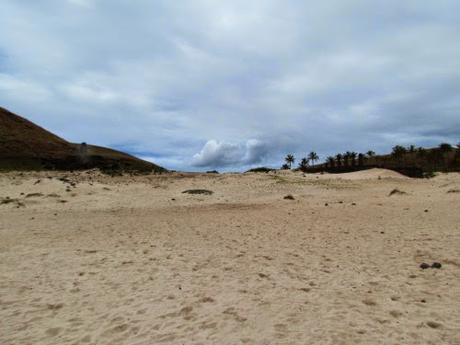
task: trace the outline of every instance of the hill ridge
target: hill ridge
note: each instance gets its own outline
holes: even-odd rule
[[[103,170],[140,171],[165,172],[164,168],[120,151],[109,148],[93,145],[71,143],[31,121],[0,106],[0,170],[78,170],[96,168]]]

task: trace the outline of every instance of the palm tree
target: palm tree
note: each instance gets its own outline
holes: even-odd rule
[[[353,151],[353,152],[350,153],[350,157],[352,165],[353,166],[357,165],[356,164],[356,161],[357,153]]]
[[[391,156],[396,160],[398,164],[405,164],[405,159],[407,151],[408,150],[404,147],[400,145],[393,146]]]
[[[306,158],[302,158],[298,166],[301,171],[305,172],[307,170],[308,166],[308,164],[309,160]]]
[[[449,153],[454,148],[448,143],[441,143],[439,146],[440,155],[444,161],[445,168],[447,168],[448,162],[448,157],[447,153]]]
[[[370,158],[374,156],[375,156],[375,152],[371,150],[368,150],[370,151],[366,151],[368,152],[366,153],[369,158]]]
[[[335,161],[334,157],[330,156],[328,157],[327,157],[326,161],[327,165],[329,168],[333,168],[335,165]]]
[[[392,156],[398,159],[402,157],[407,151],[406,148],[400,145],[397,145],[392,148]]]
[[[342,166],[342,163],[343,155],[339,153],[339,155],[338,153],[335,157],[337,164],[338,167]]]
[[[439,149],[444,153],[448,152],[452,150],[452,146],[448,143],[442,143],[439,145]]]
[[[366,154],[360,153],[358,155],[358,164],[359,166],[363,166],[364,165],[365,155]]]
[[[313,166],[316,160],[317,161],[319,158],[317,154],[315,154],[317,153],[313,151],[308,154],[309,161],[310,160],[312,163]]]
[[[349,162],[351,157],[351,153],[352,152],[348,151],[343,155],[344,163],[344,165],[347,166],[349,165]]]
[[[289,154],[285,157],[285,161],[289,167],[289,169],[291,169],[292,165],[295,161],[295,159],[294,155],[290,154]]]

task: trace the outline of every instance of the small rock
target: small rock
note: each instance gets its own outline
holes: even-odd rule
[[[426,269],[430,268],[430,265],[426,263],[422,263],[420,266],[421,269]]]
[[[443,327],[441,326],[443,325],[437,322],[432,321],[428,321],[427,324],[429,327],[435,329]]]
[[[431,266],[431,268],[440,269],[442,266],[442,264],[438,262],[434,262]]]
[[[287,195],[283,198],[286,200],[295,200],[295,198],[291,195]]]

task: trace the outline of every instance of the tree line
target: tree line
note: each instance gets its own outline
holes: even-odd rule
[[[428,165],[442,167],[442,163],[446,166],[452,165],[457,166],[460,156],[460,150],[447,143],[441,143],[437,148],[427,149],[413,145],[406,147],[399,145],[393,147],[390,155],[386,155],[376,156],[375,152],[370,150],[365,153],[358,153],[353,151],[349,151],[326,157],[325,161],[321,166],[327,169],[336,168],[358,167],[363,166],[372,161],[377,164],[383,162],[404,165]],[[297,168],[302,171],[306,171],[310,168],[315,167],[315,163],[320,159],[316,152],[312,151],[304,157],[300,159]],[[280,167],[283,169],[292,169],[297,159],[293,154],[287,154],[284,159],[285,163]],[[455,155],[449,154],[453,151],[456,151]],[[460,142],[457,146],[460,148]]]
[[[366,157],[371,157],[375,156],[375,152],[369,151],[365,154],[348,151],[344,153],[339,153],[334,156],[328,156],[326,159],[325,165],[329,167],[342,166],[355,166],[358,162],[358,165],[362,165]],[[317,153],[312,151],[305,157],[301,158],[298,164],[298,170],[305,170],[314,165],[320,159]],[[296,160],[294,154],[288,154],[285,158],[285,162],[282,166],[282,169],[291,169]]]

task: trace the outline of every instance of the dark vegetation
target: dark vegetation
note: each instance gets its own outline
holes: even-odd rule
[[[338,173],[349,172],[373,168],[381,168],[390,169],[412,177],[431,177],[437,171],[445,172],[460,171],[460,148],[446,143],[441,143],[438,147],[430,148],[415,147],[414,145],[407,147],[396,145],[390,154],[380,155],[376,155],[374,151],[369,151],[365,153],[347,152],[327,157],[324,163],[315,165],[315,163],[319,158],[315,152],[310,152],[306,157],[301,159],[297,169],[304,172],[323,172]],[[281,169],[290,169],[296,158],[292,154],[288,154],[285,159],[285,163]]]
[[[63,139],[25,119],[0,107],[0,170],[77,170],[97,168],[110,175],[115,175],[125,172],[165,172],[165,169],[152,163],[141,160],[133,156],[108,148],[91,145],[85,143],[79,144],[70,143]]]
[[[460,189],[451,189],[447,191],[448,194],[453,193],[460,193]]]
[[[20,199],[7,197],[5,198],[0,198],[0,205],[13,204],[18,208],[23,207],[25,207],[25,204],[19,200]]]
[[[407,193],[398,189],[393,189],[389,194],[389,196],[396,195],[406,195]]]
[[[209,190],[203,189],[193,189],[189,190],[186,190],[181,193],[196,195],[198,194],[207,195],[212,195],[213,193],[214,192]]]
[[[251,169],[247,171],[248,173],[252,172],[257,173],[268,173],[275,170],[276,169],[273,169],[265,167],[259,167],[257,168]]]

